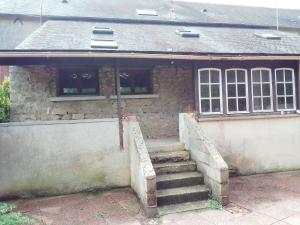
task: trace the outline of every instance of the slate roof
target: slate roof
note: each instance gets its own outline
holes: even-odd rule
[[[113,51],[121,52],[172,53],[215,54],[257,54],[280,55],[300,55],[300,34],[291,32],[277,32],[281,36],[281,40],[268,40],[254,36],[256,32],[269,33],[273,31],[262,29],[236,28],[215,27],[189,26],[190,29],[200,32],[200,38],[184,38],[174,33],[176,30],[184,28],[184,26],[170,25],[136,24],[112,23],[84,22],[66,21],[47,21],[43,26],[38,29],[16,48],[19,50],[37,50],[54,51],[58,50],[65,51],[100,51],[102,50],[90,48],[93,26],[110,27],[114,30],[114,39],[118,42],[119,48]]]
[[[49,16],[68,17],[84,19],[93,18],[102,19],[106,18],[113,19],[121,19],[150,21],[179,22],[199,23],[216,24],[235,24],[261,26],[276,26],[276,13],[275,9],[268,8],[237,6],[220,5],[204,3],[194,3],[180,2],[168,0],[113,0],[109,1],[105,0],[68,0],[68,3],[62,3],[62,0],[43,0],[43,16]],[[40,0],[0,0],[0,14],[22,14],[40,16]],[[300,10],[295,10],[279,9],[279,25],[283,27],[300,28]],[[150,9],[157,10],[159,16],[137,16],[135,9]],[[173,8],[176,15],[176,19],[170,17],[170,13]]]

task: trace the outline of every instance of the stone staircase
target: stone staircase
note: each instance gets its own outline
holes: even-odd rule
[[[158,208],[160,213],[172,213],[207,208],[209,207],[208,198],[209,191],[208,187],[204,185],[204,179],[202,174],[197,170],[197,166],[195,162],[190,160],[190,155],[188,151],[185,150],[181,143],[170,148],[170,146],[158,148],[149,148],[150,157],[157,176],[157,200]]]

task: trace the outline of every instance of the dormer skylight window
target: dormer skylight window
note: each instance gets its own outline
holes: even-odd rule
[[[174,32],[182,37],[188,37],[195,38],[199,38],[200,36],[199,32],[187,29],[179,29],[181,30],[176,30],[176,32]]]
[[[157,11],[156,11],[152,9],[136,9],[136,11],[137,15],[148,16],[158,16],[158,15]]]
[[[258,37],[270,40],[281,40],[281,37],[279,35],[272,33],[255,33],[255,36]]]
[[[117,49],[118,47],[118,43],[114,40],[102,40],[92,39],[91,42],[91,48],[95,48],[108,49]]]
[[[114,32],[111,28],[107,27],[94,27],[93,29],[93,33],[96,34],[113,34]]]

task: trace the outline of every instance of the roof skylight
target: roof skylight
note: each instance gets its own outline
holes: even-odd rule
[[[187,29],[179,29],[178,31],[177,29],[175,33],[183,37],[188,37],[199,38],[200,36],[199,32]]]
[[[281,40],[281,37],[279,35],[272,33],[255,33],[255,36],[266,39],[273,40]]]
[[[136,13],[139,15],[150,16],[158,16],[158,15],[157,11],[156,11],[152,9],[136,9]]]
[[[94,27],[93,29],[93,33],[96,34],[113,34],[114,32],[111,28],[107,27]]]
[[[113,49],[117,49],[118,47],[118,43],[114,40],[102,40],[92,39],[90,44],[92,48],[100,48]]]

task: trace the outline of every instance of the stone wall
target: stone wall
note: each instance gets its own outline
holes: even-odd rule
[[[113,97],[115,94],[115,89],[114,68],[108,65],[104,65],[99,69],[100,87],[100,94],[107,97],[103,99],[92,101],[69,101],[55,102],[51,101],[51,97],[55,97],[57,92],[57,86],[56,82],[58,74],[56,68],[51,66],[25,66],[11,67],[10,71],[11,87],[11,98],[12,102],[11,109],[11,121],[58,120],[86,119],[107,118],[117,117],[117,100]],[[157,65],[153,71],[153,82],[154,95],[150,98],[135,98],[122,100],[122,110],[125,115],[136,115],[141,125],[144,137],[155,138],[173,136],[178,136],[178,114],[181,112],[188,112],[193,110],[193,90],[192,67],[187,65],[173,66]]]

